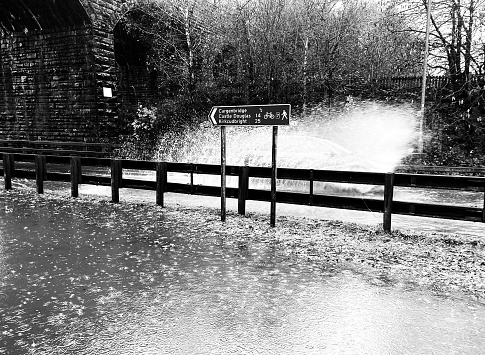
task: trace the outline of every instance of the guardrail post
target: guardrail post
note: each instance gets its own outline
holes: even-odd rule
[[[190,163],[190,182],[191,190],[191,194],[194,194],[194,164],[192,163]]]
[[[11,172],[11,177],[14,178],[16,177],[15,166],[15,154],[9,153],[10,166]]]
[[[239,172],[238,195],[238,213],[242,215],[245,215],[246,209],[246,202],[248,194],[249,180],[249,166],[241,166],[243,167],[239,167]]]
[[[12,187],[11,180],[12,176],[13,164],[12,165],[13,159],[13,155],[4,152],[3,157],[3,168],[4,176],[5,190],[10,190]]]
[[[392,205],[393,201],[394,173],[385,173],[384,196],[384,208],[383,227],[384,231],[389,232],[391,231]]]
[[[82,174],[81,169],[81,157],[77,156],[71,156],[70,161],[70,169],[71,191],[71,196],[75,198],[77,198],[79,194],[78,191],[78,186],[81,182],[81,178]]]
[[[484,189],[484,203],[482,211],[482,222],[485,222],[485,187]]]
[[[38,154],[35,157],[35,163],[36,181],[37,193],[39,194],[43,194],[44,192],[44,187],[43,183],[46,178],[47,171],[46,166],[46,157],[42,155]]]
[[[164,205],[164,191],[166,191],[167,177],[167,163],[165,162],[157,162],[156,167],[156,204],[161,206],[162,208]]]
[[[122,164],[121,160],[117,159],[112,159],[111,162],[111,182],[112,198],[112,202],[117,203],[119,202],[119,188],[121,187],[122,175]]]
[[[309,205],[313,205],[314,189],[314,173],[313,169],[310,169],[309,174]]]

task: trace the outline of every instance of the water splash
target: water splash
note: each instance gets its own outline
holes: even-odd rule
[[[278,167],[324,169],[383,172],[392,171],[401,160],[412,152],[417,133],[416,128],[416,111],[409,106],[403,105],[387,105],[368,101],[339,112],[330,112],[326,109],[316,110],[305,117],[292,118],[292,125],[285,127],[280,127],[278,141]],[[214,164],[220,164],[220,130],[206,122],[196,128],[179,133],[169,133],[161,138],[155,156],[157,160]],[[271,127],[227,127],[227,164],[232,165],[271,166]]]

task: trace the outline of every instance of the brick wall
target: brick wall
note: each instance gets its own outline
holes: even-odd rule
[[[79,0],[85,9],[91,19],[93,26],[99,28],[103,28],[107,30],[112,30],[121,16],[134,7],[142,0]]]
[[[49,11],[46,12],[34,7],[44,5],[30,2],[20,4],[39,11],[24,11],[25,17],[21,18],[0,16],[0,20],[10,22],[4,29],[26,28],[25,32],[0,32],[0,138],[42,140],[102,141],[116,136],[118,127],[118,103],[117,88],[133,87],[133,83],[126,84],[119,81],[114,52],[113,29],[120,17],[136,4],[138,0],[78,0],[86,12],[77,19],[73,19],[54,2],[49,2]],[[104,88],[111,89],[113,97],[106,97],[103,93]],[[132,75],[129,80],[138,79],[145,80],[145,76],[137,77]],[[37,18],[33,22],[29,14],[37,13]],[[70,24],[72,28],[61,28]],[[57,20],[51,24],[48,19]],[[40,27],[39,21],[44,21]]]
[[[117,95],[120,106],[127,108],[131,107],[134,108],[141,104],[145,104],[148,102],[152,102],[160,98],[158,87],[157,72],[153,71],[152,72],[148,71],[146,67],[138,66],[119,66],[117,75],[118,79]]]
[[[94,41],[93,31],[89,28],[73,30],[36,32],[30,34],[16,33],[0,39],[0,138],[67,140],[89,140],[88,137],[96,138],[99,126],[96,118],[97,102],[97,91],[95,79],[95,59],[92,52]]]
[[[117,119],[117,105],[118,101],[117,94],[117,85],[116,66],[114,50],[114,40],[112,31],[105,30],[100,28],[94,28],[94,46],[93,50],[95,83],[97,96],[98,99],[96,109],[97,120],[99,129],[97,139],[99,140],[111,136],[116,133]],[[103,95],[103,88],[111,89],[113,97],[107,97]]]

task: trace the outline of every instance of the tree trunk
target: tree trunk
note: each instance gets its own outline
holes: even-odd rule
[[[308,56],[309,40],[308,35],[305,39],[304,43],[304,47],[303,68],[303,116],[307,115],[306,114],[307,109],[308,93],[308,67],[307,69],[308,63]]]
[[[472,52],[471,54],[472,46],[472,34],[474,22],[474,11],[475,13],[474,4],[474,0],[471,0],[469,7],[469,21],[468,28],[465,28],[465,37],[464,60],[464,79],[466,82],[466,86],[465,88],[468,93],[470,89],[470,69],[472,57]]]
[[[188,53],[187,68],[187,76],[188,86],[187,84],[189,98],[192,100],[192,96],[194,89],[195,82],[194,67],[194,50],[191,38],[191,20],[193,13],[193,7],[192,9],[188,3],[185,12],[185,34]]]
[[[243,33],[244,42],[244,46],[241,57],[241,65],[244,73],[243,82],[245,94],[245,100],[248,105],[251,101],[251,93],[253,92],[254,76],[254,66],[253,57],[251,49],[251,37],[249,25],[249,20],[243,20],[243,27],[244,35]]]

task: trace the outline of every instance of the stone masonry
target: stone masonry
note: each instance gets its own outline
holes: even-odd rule
[[[29,0],[14,2],[7,0],[0,0],[0,84],[0,139],[60,140],[81,141],[109,141],[115,139],[117,122],[117,92],[118,82],[114,51],[113,29],[120,17],[134,6],[135,1],[113,0],[45,0],[41,1]]]

